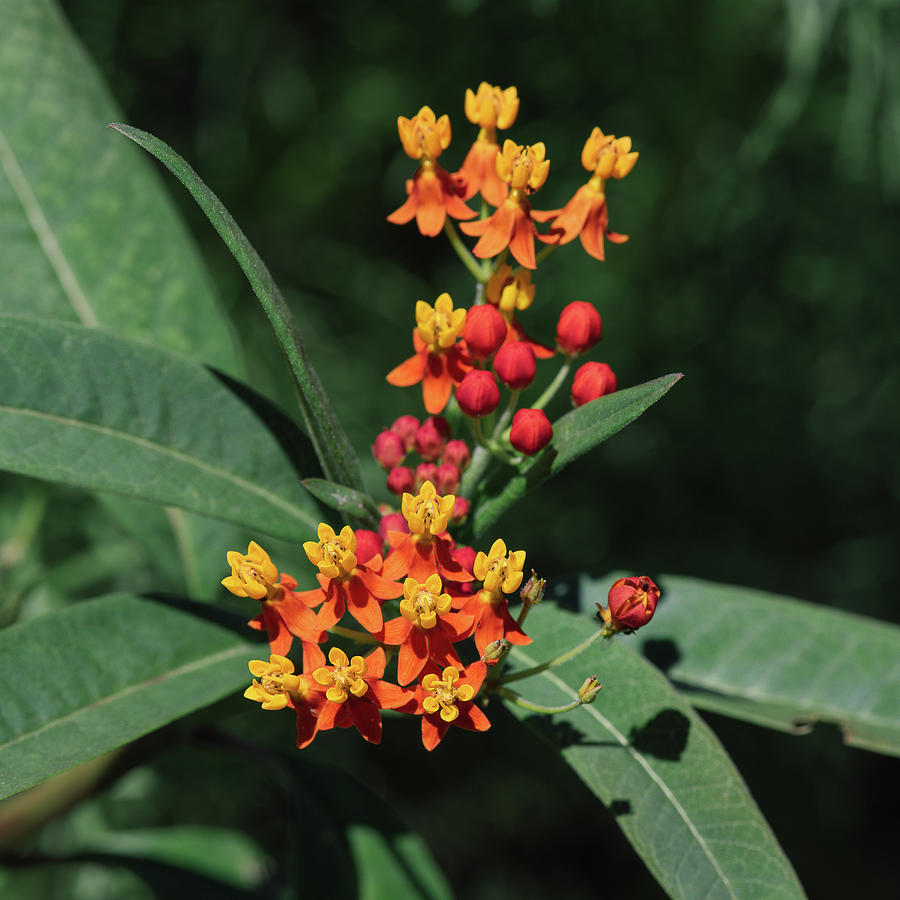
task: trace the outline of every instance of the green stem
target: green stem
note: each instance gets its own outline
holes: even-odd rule
[[[331,634],[347,638],[357,643],[368,644],[379,644],[380,642],[372,635],[366,632],[337,625],[335,625],[328,629]]]
[[[499,686],[494,689],[497,694],[523,708],[533,712],[548,715],[558,714],[567,712],[577,708],[582,705],[582,701],[578,699],[568,704],[557,707],[549,707],[537,704],[530,701],[526,700],[514,692]]]
[[[580,644],[563,654],[536,666],[507,675],[499,680],[498,686],[532,676],[554,667],[565,663],[579,655],[586,650],[599,639],[605,636],[601,628]]]
[[[554,252],[558,248],[559,244],[544,245],[546,246],[536,255],[535,262],[536,267]]]
[[[517,405],[520,391],[516,390],[511,390],[510,397],[507,406],[501,415],[492,433],[492,440],[498,440],[512,417]]]
[[[482,266],[478,264],[468,249],[466,248],[452,223],[449,217],[445,219],[444,231],[448,238],[452,247],[462,262],[473,276],[480,284],[484,284],[489,279],[485,275]]]
[[[565,363],[561,367],[557,374],[551,383],[540,396],[531,408],[536,409],[543,409],[546,404],[551,400],[567,377],[572,365],[572,358],[567,358]]]
[[[460,496],[470,497],[474,494],[474,490],[481,480],[491,460],[491,453],[484,446],[475,446],[471,462],[463,474],[459,491]]]

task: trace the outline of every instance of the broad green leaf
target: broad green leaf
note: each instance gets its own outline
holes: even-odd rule
[[[212,285],[182,222],[152,168],[128,146],[111,139],[105,125],[119,114],[98,74],[54,4],[46,0],[0,3],[0,234],[0,312],[73,321],[104,328],[190,354],[225,371],[236,373],[234,339],[218,308]]]
[[[634,644],[666,673],[695,706],[786,731],[807,731],[817,720],[839,725],[848,744],[900,756],[900,626],[756,590],[667,575],[659,580],[664,595],[651,626],[635,634]],[[608,583],[583,581],[582,602],[590,605],[604,598]]]
[[[0,468],[49,480],[127,495],[183,508],[293,540],[305,539],[319,522],[313,502],[299,480],[315,463],[304,436],[289,420],[251,390],[174,353],[74,325],[0,316],[0,383],[5,387],[0,409]]]
[[[586,404],[567,413],[554,423],[554,434],[550,444],[541,453],[525,464],[509,479],[507,469],[499,471],[475,488],[471,528],[475,537],[482,535],[501,515],[529,491],[559,472],[566,466],[625,427],[669,391],[683,375],[671,374],[632,388],[619,391]]]
[[[361,520],[370,528],[377,528],[379,517],[377,505],[366,495],[332,482],[316,478],[305,478],[302,485],[317,499],[326,506],[339,511],[347,516]]]
[[[185,185],[228,247],[243,270],[269,319],[292,373],[303,418],[324,472],[329,479],[362,492],[364,488],[358,459],[337,418],[315,371],[309,362],[295,321],[281,293],[264,263],[223,204],[183,159],[162,141],[143,131],[123,124],[110,125],[156,157]]]
[[[803,897],[803,891],[789,863],[725,751],[705,723],[656,668],[618,639],[595,645],[569,662],[509,684],[526,699],[545,706],[562,706],[577,698],[577,690],[587,676],[597,674],[604,687],[593,704],[551,718],[508,704],[513,713],[546,738],[606,806],[662,887],[674,898],[759,898],[763,900]],[[509,656],[520,670],[562,654],[596,632],[598,625],[592,618],[549,607],[532,611],[526,627],[535,644],[515,648]]]
[[[108,595],[0,631],[0,681],[9,687],[0,710],[0,799],[31,786],[56,773],[97,756],[216,701],[248,684],[247,662],[259,649],[232,630],[170,605],[129,595]]]

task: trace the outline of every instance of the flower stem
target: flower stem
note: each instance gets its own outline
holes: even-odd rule
[[[556,250],[559,244],[549,244],[544,247],[537,255],[535,259],[535,265],[537,266]]]
[[[538,674],[546,670],[562,664],[576,657],[586,650],[599,639],[605,636],[601,628],[580,644],[563,654],[531,668],[519,671],[503,677],[498,682],[498,686]]]
[[[514,692],[500,686],[498,686],[494,689],[497,694],[523,708],[533,712],[548,715],[563,713],[573,710],[582,705],[582,701],[577,699],[568,704],[557,707],[549,707],[537,704],[530,701],[526,700]]]
[[[462,262],[473,276],[480,284],[484,284],[488,279],[481,265],[475,261],[475,259],[468,249],[464,245],[451,220],[447,218],[444,225],[444,231],[448,238],[452,247]]]
[[[492,434],[492,440],[498,440],[511,418],[516,408],[520,391],[512,389],[507,406],[498,420]]]
[[[347,628],[339,625],[335,625],[328,629],[331,634],[350,639],[357,643],[370,644],[378,644],[380,643],[372,634],[355,629]]]
[[[531,408],[536,409],[543,409],[546,404],[551,400],[567,377],[572,365],[572,358],[567,358],[566,362],[563,364],[555,377]]]

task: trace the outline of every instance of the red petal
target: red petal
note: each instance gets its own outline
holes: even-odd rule
[[[386,656],[384,650],[380,647],[373,649],[365,658],[366,662],[366,678],[372,677],[379,680],[383,677],[386,664]]]
[[[344,705],[348,708],[350,718],[353,724],[365,740],[377,744],[381,742],[382,724],[380,710],[376,705],[364,699],[350,696]]]
[[[398,532],[388,532],[388,538],[394,549],[388,556],[382,569],[382,578],[392,581],[407,574],[415,552],[415,544],[411,535]],[[392,535],[400,535],[401,539],[396,545],[392,540]]]
[[[428,632],[428,652],[431,659],[442,668],[452,665],[459,669],[464,668],[453,648],[448,633],[444,631],[442,619],[437,626]]]
[[[297,742],[298,749],[302,749],[309,745],[313,740],[318,730],[319,724],[318,720],[307,705],[301,703],[296,710],[296,720]]]
[[[440,621],[444,631],[451,640],[455,642],[463,639],[472,633],[474,621],[474,617],[460,613],[448,613],[440,617]]]
[[[416,355],[408,359],[389,372],[385,379],[394,386],[403,387],[411,386],[420,382],[425,374],[426,364],[426,353],[417,353]]]
[[[304,604],[310,607],[315,607],[324,601],[325,595],[323,589],[314,589],[300,592],[292,591],[292,596]]]
[[[487,731],[491,726],[489,720],[477,705],[472,703],[468,704],[456,704],[459,711],[459,715],[455,721],[455,724],[468,730],[479,731]]]
[[[397,582],[378,575],[366,568],[361,567],[358,571],[358,576],[363,582],[370,593],[376,598],[382,600],[395,599],[401,596],[403,592],[403,585]]]
[[[414,691],[383,681],[379,680],[370,685],[370,690],[382,709],[399,709],[405,712],[412,712],[416,705],[416,697]]]
[[[302,641],[303,659],[302,672],[308,674],[316,669],[326,665],[326,659],[324,653],[317,643]]]
[[[433,716],[427,714],[422,716],[422,739],[425,749],[429,751],[433,750],[440,742],[446,733],[449,727],[448,723],[443,722],[437,714]]]
[[[337,582],[331,581],[326,592],[326,598],[316,617],[316,627],[322,630],[326,630],[339,621],[346,609],[344,597]]]
[[[496,613],[491,604],[482,604],[486,607],[475,633],[475,643],[479,653],[483,655],[486,646],[492,642],[503,638],[504,634],[503,621]]]
[[[487,666],[482,662],[478,661],[470,664],[466,668],[460,683],[470,685],[475,690],[476,694],[479,691],[487,673]]]
[[[404,642],[412,626],[408,620],[401,616],[385,622],[382,634],[382,641],[388,645],[398,645]]]
[[[342,711],[343,705],[332,701],[326,701],[319,711],[317,717],[317,728],[319,731],[328,730],[336,726],[339,713]]]
[[[412,627],[407,638],[400,647],[398,659],[398,680],[401,685],[406,684],[414,680],[422,670],[428,657],[428,640],[418,627]]]
[[[367,590],[366,586],[359,578],[354,576],[345,583],[346,601],[349,613],[368,631],[372,633],[380,631],[383,625],[383,618],[380,606]]]

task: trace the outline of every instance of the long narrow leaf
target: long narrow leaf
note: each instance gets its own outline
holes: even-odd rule
[[[106,752],[226,696],[248,683],[247,662],[258,650],[232,630],[161,603],[129,595],[112,595],[83,603],[0,631],[0,681],[10,687],[0,708],[0,800],[50,776]]]
[[[818,720],[838,724],[848,744],[900,757],[900,629],[895,625],[755,590],[668,575],[659,580],[664,594],[652,626],[636,635],[635,642],[649,658],[661,665],[695,706],[785,731],[806,731]],[[582,601],[589,605],[606,596],[603,582],[582,582]]]
[[[26,475],[176,506],[291,540],[301,540],[315,530],[318,519],[314,503],[299,481],[316,463],[304,433],[254,392],[179,355],[76,325],[0,316],[0,468]]]
[[[549,707],[571,703],[585,678],[596,673],[604,687],[593,704],[550,719],[511,705],[514,714],[547,738],[588,786],[616,816],[617,822],[660,884],[673,898],[795,898],[804,896],[793,870],[722,746],[696,713],[653,666],[618,640],[603,646],[596,645],[565,664],[510,684],[526,699]],[[558,609],[536,610],[528,619],[528,629],[535,645],[512,650],[511,659],[523,669],[562,654],[598,629],[593,619]]]
[[[538,455],[509,478],[508,469],[498,472],[479,487],[474,499],[471,528],[475,537],[482,535],[502,514],[531,490],[560,471],[566,466],[632,422],[669,391],[682,376],[676,373],[603,397],[570,411],[555,422],[552,442]]]
[[[333,411],[331,405],[315,371],[309,362],[295,321],[268,269],[226,208],[182,157],[160,140],[144,131],[122,124],[115,123],[110,126],[142,147],[162,162],[189,190],[242,268],[269,319],[284,354],[290,365],[305,423],[323,470],[330,479],[364,493],[364,487],[357,457]]]

